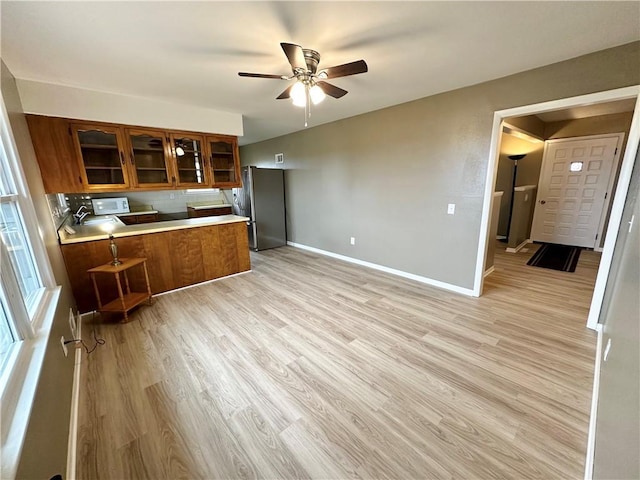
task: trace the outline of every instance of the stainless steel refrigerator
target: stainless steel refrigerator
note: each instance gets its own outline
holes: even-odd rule
[[[284,170],[278,169],[259,168],[254,166],[248,166],[241,169],[243,188],[233,188],[233,209],[235,214],[251,218],[248,227],[250,249],[257,251],[286,245],[285,201],[284,184]]]

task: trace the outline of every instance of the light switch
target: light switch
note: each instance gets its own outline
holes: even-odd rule
[[[451,215],[455,214],[455,204],[448,204],[448,208],[447,212],[450,216]]]

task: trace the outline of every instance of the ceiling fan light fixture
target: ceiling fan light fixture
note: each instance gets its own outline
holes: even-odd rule
[[[310,90],[309,92],[311,100],[312,101],[314,105],[316,105],[320,103],[324,100],[326,96],[324,92],[320,86],[318,85],[314,85]]]
[[[291,90],[290,95],[295,106],[304,107],[306,104],[306,87],[304,83],[297,81],[293,86]]]

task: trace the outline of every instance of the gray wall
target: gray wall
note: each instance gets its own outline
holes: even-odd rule
[[[533,185],[538,184],[544,149],[544,143],[534,143],[503,133],[502,135],[499,159],[497,169],[495,191],[504,191],[501,207],[497,233],[501,236],[507,236],[509,211],[512,194],[513,171],[515,166],[513,161],[508,158],[509,155],[523,153],[527,156],[518,162],[518,168],[516,182],[516,186]],[[525,131],[535,133],[530,130]]]
[[[274,167],[274,153],[282,152],[285,156],[289,240],[471,289],[474,277],[493,116],[493,111],[627,86],[640,83],[640,41],[629,44],[488,82],[308,129],[271,140],[241,147],[242,164]],[[457,203],[455,216],[447,215],[447,203]],[[356,236],[356,246],[349,246],[349,236]],[[331,108],[332,98],[319,108]]]
[[[49,478],[58,473],[66,475],[67,445],[69,426],[74,359],[72,353],[67,359],[63,356],[59,342],[60,336],[69,337],[70,333],[68,324],[69,308],[75,307],[66,271],[51,219],[38,166],[14,78],[2,61],[1,90],[9,116],[10,122],[37,216],[40,227],[57,283],[63,286],[48,344],[32,410],[27,433],[16,478]]]
[[[624,132],[626,141],[631,124],[633,112],[625,112],[621,113],[605,115],[593,117],[545,123],[544,139],[552,139],[567,138],[579,136],[593,135]]]
[[[623,216],[610,276],[605,291],[603,314],[600,321],[604,323],[603,344],[611,340],[611,347],[607,361],[602,363],[600,377],[594,463],[594,479],[640,479],[640,300],[638,294],[640,289],[640,160],[637,156]],[[635,215],[633,231],[627,232],[632,215]]]
[[[537,188],[536,187],[523,191],[514,191],[513,215],[507,244],[509,248],[515,248],[522,244],[525,240],[529,239],[534,209],[534,203],[536,198]]]

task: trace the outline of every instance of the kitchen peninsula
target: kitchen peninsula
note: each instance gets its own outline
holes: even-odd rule
[[[117,220],[108,225],[74,225],[75,234],[70,234],[61,227],[59,234],[62,252],[72,286],[73,293],[80,311],[87,312],[97,309],[97,303],[87,270],[110,261],[109,238],[107,230],[111,230],[119,249],[120,257],[147,257],[151,292],[155,294],[250,270],[250,263],[246,223],[249,218],[233,215],[215,216],[132,225],[126,225]],[[105,297],[118,297],[115,285],[104,281],[99,290],[105,293]],[[129,279],[133,287],[144,284],[143,275],[133,273]]]

